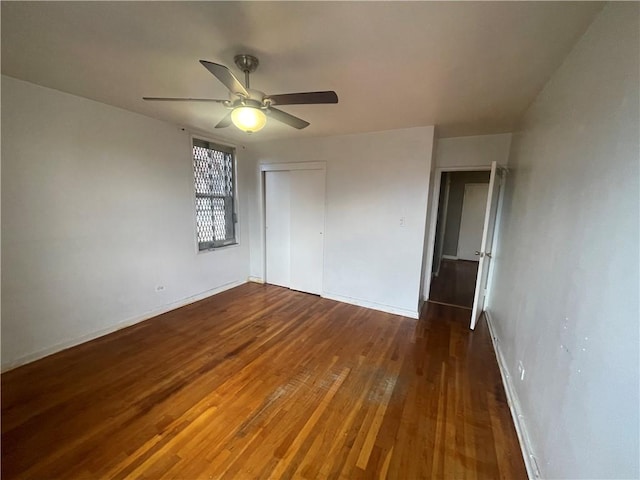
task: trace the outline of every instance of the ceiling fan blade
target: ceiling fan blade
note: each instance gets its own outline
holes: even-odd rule
[[[333,104],[338,103],[338,97],[335,91],[322,91],[318,92],[307,92],[271,95],[267,97],[269,99],[273,101],[275,105],[311,104]]]
[[[219,121],[215,128],[225,128],[231,125],[232,122],[231,113],[230,111],[224,118]]]
[[[143,100],[150,101],[165,101],[188,102],[207,102],[224,103],[228,100],[215,99],[201,98],[193,98],[171,97],[143,97]]]
[[[310,123],[276,108],[270,107],[267,111],[268,115],[272,118],[288,125],[295,128],[300,129],[306,128]]]
[[[249,94],[245,88],[240,82],[226,66],[203,60],[199,62],[206,68],[233,93],[237,95],[242,95],[248,98]]]

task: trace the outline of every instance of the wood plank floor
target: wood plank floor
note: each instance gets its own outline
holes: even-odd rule
[[[525,479],[525,470],[487,330],[483,321],[475,332],[468,331],[468,311],[429,303],[419,321],[348,305],[273,286],[248,284],[3,374],[2,379],[2,479],[21,478],[176,478],[191,479],[370,478]]]
[[[455,305],[463,307],[472,308],[473,304],[478,266],[478,262],[472,261],[443,259],[441,262],[439,275],[432,280],[429,298],[434,301]]]

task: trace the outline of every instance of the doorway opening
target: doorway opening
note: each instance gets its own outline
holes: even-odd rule
[[[492,251],[496,223],[504,187],[505,169],[494,161],[488,167],[461,167],[439,168],[435,170],[432,209],[426,252],[424,294],[427,301],[471,309],[470,329],[474,329],[477,322],[486,307],[485,301],[488,297],[490,272],[493,265],[492,258],[496,253]]]
[[[434,249],[432,264],[432,278],[429,295],[430,301],[472,309],[473,304],[479,257],[490,177],[490,171],[441,171],[439,198]]]

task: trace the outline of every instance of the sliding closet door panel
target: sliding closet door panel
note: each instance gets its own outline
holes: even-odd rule
[[[290,287],[290,252],[291,234],[290,227],[291,223],[290,200],[290,171],[270,171],[265,173],[265,211],[266,239],[266,283],[287,287]]]
[[[325,200],[325,170],[295,170],[290,172],[291,253],[291,265],[290,288],[310,293],[321,294],[322,290]]]

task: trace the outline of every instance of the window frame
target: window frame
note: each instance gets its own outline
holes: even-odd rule
[[[192,209],[194,221],[194,237],[195,249],[197,254],[221,250],[238,246],[240,242],[239,238],[238,197],[237,168],[237,146],[195,133],[190,135],[189,148],[191,171],[190,179],[192,192]],[[233,230],[234,234],[232,240],[226,240],[221,244],[215,244],[215,242],[200,242],[198,235],[198,220],[197,199],[200,197],[220,198],[220,195],[204,195],[198,194],[196,186],[194,158],[193,150],[195,141],[207,143],[214,147],[219,147],[220,151],[232,154],[232,187],[233,191],[232,198],[233,206],[232,210]]]

